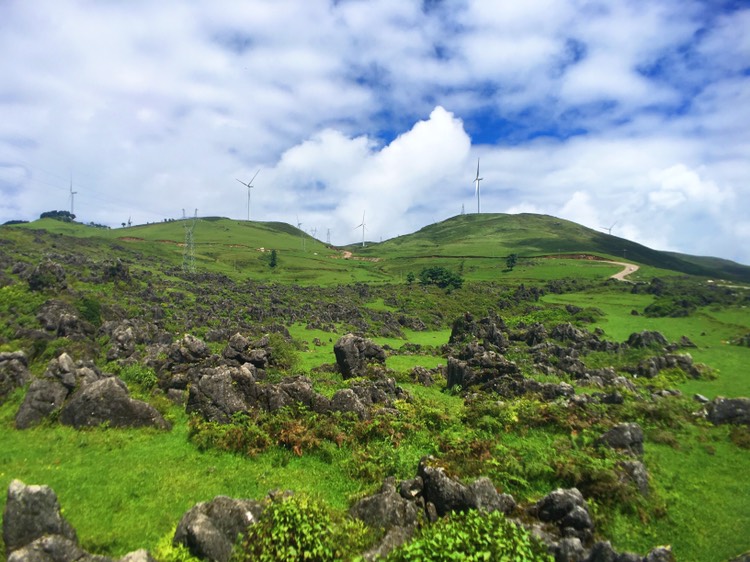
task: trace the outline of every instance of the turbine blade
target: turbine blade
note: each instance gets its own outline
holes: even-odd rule
[[[252,178],[248,184],[252,184],[252,183],[257,176],[260,170],[261,169],[259,169]]]

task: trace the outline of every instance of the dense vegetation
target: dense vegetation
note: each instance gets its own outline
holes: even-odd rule
[[[561,259],[536,258],[528,248],[556,244],[537,219],[507,224],[482,217],[457,219],[364,250],[350,259],[308,237],[290,226],[209,220],[196,226],[196,274],[183,273],[180,222],[108,231],[48,220],[0,228],[0,351],[24,350],[35,376],[63,351],[124,379],[134,397],[149,401],[173,423],[172,431],[100,428],[76,430],[53,423],[20,432],[13,421],[27,389],[14,390],[0,407],[1,444],[0,487],[15,479],[52,485],[87,550],[116,556],[145,545],[162,561],[189,556],[169,542],[180,515],[193,504],[220,494],[261,499],[272,489],[294,489],[295,494],[277,496],[239,545],[248,559],[329,559],[354,557],[383,536],[344,515],[351,503],[377,489],[385,477],[412,478],[420,458],[432,454],[449,473],[466,481],[483,475],[527,505],[557,487],[579,487],[590,504],[598,533],[619,548],[645,552],[656,544],[671,543],[679,560],[724,560],[749,548],[750,517],[746,488],[735,476],[750,471],[747,428],[714,426],[696,418],[693,394],[741,396],[750,395],[750,347],[725,343],[750,333],[747,290],[669,270],[678,258],[640,249],[644,264],[635,284],[606,280],[619,267],[596,260],[578,260],[570,252],[593,253],[591,246],[561,247]],[[319,414],[301,406],[240,414],[226,424],[187,414],[161,391],[165,357],[149,357],[149,340],[193,334],[219,356],[237,331],[249,338],[267,337],[269,384],[300,374],[310,378],[316,391],[327,397],[358,382],[344,380],[334,367],[333,342],[349,331],[371,338],[387,349],[387,363],[362,378],[392,377],[410,398],[394,401],[394,413],[362,419],[348,414]],[[613,391],[585,385],[575,377],[541,369],[525,337],[536,324],[550,331],[566,322],[589,334],[600,328],[603,341],[624,342],[633,331],[658,330],[674,343],[684,335],[698,346],[689,352],[700,366],[697,378],[678,368],[665,369],[653,378],[632,378],[633,387],[617,389],[622,399],[574,405],[533,393],[512,397],[448,386],[443,367],[448,356],[462,351],[448,340],[455,320],[466,315],[501,319],[512,337],[504,353],[524,377],[542,384],[570,383],[581,396]],[[471,512],[424,526],[410,543],[392,552],[390,560],[427,560],[432,552],[469,550],[480,559],[543,556],[530,536],[498,514],[487,518]],[[618,477],[617,467],[629,457],[600,445],[597,437],[622,420],[639,423],[646,434],[644,461],[650,472],[650,495]],[[655,348],[581,352],[579,359],[586,369],[610,368],[623,375],[660,352]],[[115,326],[128,321],[146,333],[129,361],[109,357]],[[80,320],[69,330],[43,324],[55,309]],[[428,387],[418,380],[414,367],[428,369],[435,383]],[[653,398],[677,388],[683,395]],[[601,258],[617,258],[603,246]],[[491,227],[499,237],[485,242]]]

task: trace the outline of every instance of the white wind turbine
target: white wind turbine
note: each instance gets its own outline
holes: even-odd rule
[[[599,227],[603,230],[607,231],[608,234],[611,235],[611,232],[613,228],[617,223],[618,222],[614,222],[610,227]]]
[[[479,176],[479,159],[478,157],[477,165],[477,169],[476,176],[474,180],[475,184],[475,191],[477,199],[477,213],[480,214],[480,183],[478,183],[484,179]]]
[[[240,183],[248,188],[247,211],[247,220],[250,221],[250,212],[251,194],[251,190],[253,187],[252,183],[257,176],[260,170],[259,169],[249,182],[246,183],[236,178]]]
[[[361,224],[353,228],[356,229],[361,227],[362,229],[362,247],[365,247],[365,231],[366,227],[365,218],[365,211],[363,211],[363,216]]]

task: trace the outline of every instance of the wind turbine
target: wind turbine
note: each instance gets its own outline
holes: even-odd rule
[[[608,234],[611,235],[611,232],[613,228],[617,223],[618,222],[614,222],[610,227],[599,227],[603,230],[607,231]]]
[[[362,223],[353,228],[356,229],[361,227],[362,229],[362,247],[365,247],[365,231],[366,227],[365,218],[365,211],[363,211],[363,214]]]
[[[475,191],[477,199],[477,214],[481,213],[480,212],[480,183],[478,183],[484,179],[479,176],[479,159],[478,157],[477,167],[477,171],[476,176],[474,180],[475,184]]]
[[[71,209],[70,214],[74,216],[74,197],[77,193],[77,191],[73,191],[72,182],[72,174],[71,172],[70,181],[70,205]]]
[[[238,182],[247,187],[248,189],[247,212],[247,220],[250,221],[250,212],[251,194],[251,190],[253,187],[252,183],[257,176],[260,170],[259,169],[249,182],[246,183],[236,178]]]

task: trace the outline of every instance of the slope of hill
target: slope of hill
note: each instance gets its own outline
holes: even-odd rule
[[[566,220],[546,215],[526,214],[473,214],[457,216],[423,228],[417,232],[363,247],[357,244],[336,248],[328,246],[304,232],[288,224],[239,221],[216,217],[199,218],[194,227],[194,253],[197,270],[220,273],[233,277],[263,279],[304,284],[392,281],[429,264],[459,268],[468,279],[491,279],[504,269],[505,258],[513,253],[523,258],[595,256],[607,260],[623,260],[663,270],[711,278],[750,282],[750,267],[716,258],[697,257],[654,250],[628,240],[596,231]],[[191,219],[108,230],[47,219],[21,225],[8,226],[3,229],[38,230],[80,238],[97,239],[106,247],[118,246],[158,260],[162,267],[181,267],[185,251],[185,229],[194,223]],[[572,275],[569,270],[549,268],[528,274],[534,278]],[[615,272],[602,265],[582,262],[581,268],[598,266],[601,278]],[[277,250],[281,267],[268,268],[270,250]]]
[[[524,213],[511,215],[505,214],[474,214],[457,216],[423,228],[415,233],[399,237],[355,251],[364,255],[387,255],[393,258],[412,258],[429,256],[470,258],[484,258],[502,257],[515,253],[522,257],[575,254],[579,253],[596,255],[610,259],[622,259],[645,265],[692,275],[716,277],[750,282],[750,267],[718,259],[698,258],[655,250],[622,238],[599,232],[566,220],[550,216]]]

